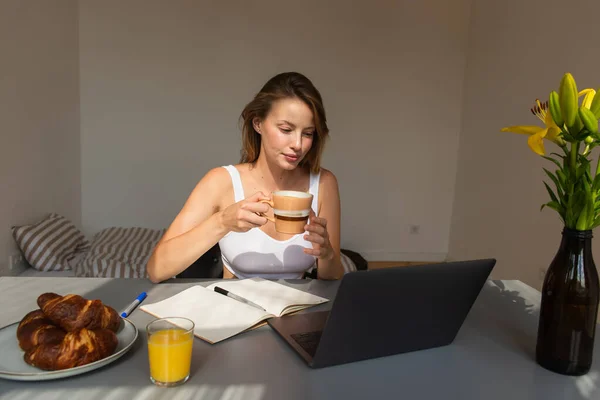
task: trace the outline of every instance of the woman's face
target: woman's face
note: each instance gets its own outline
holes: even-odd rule
[[[304,102],[297,98],[286,98],[274,102],[269,113],[263,121],[254,120],[254,129],[261,135],[261,150],[269,160],[284,169],[289,170],[295,169],[309,151],[312,145],[315,132],[314,120],[312,111]]]

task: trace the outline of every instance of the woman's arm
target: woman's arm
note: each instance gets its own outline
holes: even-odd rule
[[[325,279],[329,280],[342,278],[344,272],[340,257],[340,232],[341,210],[339,191],[337,180],[334,174],[325,169],[322,169],[319,187],[319,216],[315,219],[315,223],[309,223],[309,237],[318,243],[313,243],[313,250],[306,249],[306,252],[317,256],[317,273],[318,279]]]
[[[155,248],[148,262],[147,269],[151,281],[156,283],[172,277],[183,271],[211,248],[230,231],[245,232],[253,228],[262,226],[267,222],[266,218],[256,213],[267,213],[269,206],[260,200],[269,199],[263,193],[258,192],[251,196],[221,209],[223,198],[227,198],[229,192],[233,198],[233,191],[229,174],[224,168],[214,168],[197,184],[184,206]]]
[[[221,168],[215,168],[207,173],[195,187],[183,207],[166,232],[157,244],[147,264],[147,270],[150,280],[156,283],[172,277],[183,271],[217,243],[227,233],[225,227],[220,223],[218,214],[220,198],[227,189],[226,185],[228,176],[227,170]]]

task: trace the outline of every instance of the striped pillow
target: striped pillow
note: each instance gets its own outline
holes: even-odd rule
[[[83,260],[75,269],[75,275],[83,277],[141,278],[147,278],[146,267],[147,262],[154,248],[166,230],[159,230],[137,227],[111,227],[98,232],[93,239],[88,253]]]
[[[352,259],[342,252],[340,254],[341,261],[344,269],[344,274],[351,272],[357,271],[357,267],[353,261]]]
[[[76,256],[79,253],[87,250],[89,244],[83,233],[78,230],[69,220],[55,213],[52,213],[44,219],[32,225],[16,226],[12,226],[12,234],[15,241],[28,263],[34,268],[41,271],[62,271],[71,269],[70,263]]]

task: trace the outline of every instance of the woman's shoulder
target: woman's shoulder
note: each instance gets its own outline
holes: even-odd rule
[[[242,173],[248,170],[248,164],[230,164],[228,165],[218,166],[211,169],[207,172],[203,178],[211,180],[217,180],[217,181],[225,179],[230,179],[230,174],[228,170],[232,167],[236,169],[238,172]]]
[[[323,186],[330,186],[332,185],[337,186],[337,179],[335,175],[332,171],[329,170],[324,168],[320,168],[320,185]]]
[[[221,182],[225,180],[229,175],[227,169],[222,166],[214,167],[207,172],[202,178],[201,180],[210,183],[216,184]]]
[[[324,168],[320,168],[319,191],[319,215],[323,215],[324,205],[327,204],[326,209],[330,212],[335,209],[339,210],[340,195],[337,178],[333,172]]]
[[[228,190],[232,188],[231,184],[232,178],[230,171],[227,170],[232,167],[236,169],[240,175],[244,175],[249,169],[249,164],[233,164],[215,167],[209,170],[203,177],[200,182],[210,186],[214,189]]]
[[[222,193],[230,189],[231,189],[231,178],[229,173],[227,169],[222,166],[217,166],[219,167],[214,167],[207,172],[205,174],[196,185],[196,189],[203,189],[204,191],[208,190],[213,193],[224,194]]]

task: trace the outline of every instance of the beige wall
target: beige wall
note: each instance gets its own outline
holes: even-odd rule
[[[198,180],[212,167],[238,162],[240,141],[237,119],[244,105],[268,78],[281,71],[296,70],[308,75],[323,93],[332,137],[323,164],[338,176],[342,199],[342,245],[363,253],[369,259],[443,259],[447,252],[453,198],[470,6],[470,0],[385,1],[359,2],[349,7],[345,1],[289,3],[278,1],[178,2],[113,1],[80,1],[80,43],[83,227],[88,234],[111,225],[166,227],[171,221]],[[409,235],[409,225],[421,225],[419,235]]]
[[[476,0],[474,9],[469,43],[467,75],[455,199],[451,234],[450,259],[484,257],[497,257],[498,263],[493,275],[500,278],[520,279],[537,288],[541,287],[542,269],[546,269],[558,249],[562,225],[556,213],[550,210],[539,211],[540,205],[548,201],[542,182],[544,175],[541,167],[552,167],[550,163],[531,152],[527,146],[525,136],[499,132],[503,126],[521,124],[535,124],[539,122],[529,111],[536,98],[545,99],[550,91],[557,88],[564,72],[572,72],[581,87],[600,87],[598,70],[600,56],[592,42],[598,31],[592,19],[586,22],[586,17],[600,14],[600,3],[580,1],[569,3],[559,0],[504,1]],[[595,239],[595,253],[600,255],[600,240]],[[546,149],[557,149],[548,144]]]
[[[324,95],[332,134],[324,164],[338,175],[342,194],[344,246],[360,251],[369,259],[442,259],[450,247],[449,259],[496,257],[499,261],[493,276],[519,279],[540,288],[542,271],[549,264],[559,243],[561,223],[552,210],[539,211],[539,205],[547,200],[541,167],[549,164],[529,151],[525,137],[498,132],[503,125],[538,122],[528,111],[536,97],[543,98],[566,70],[574,73],[581,86],[600,86],[596,68],[600,57],[591,50],[585,38],[594,38],[594,25],[582,22],[580,15],[597,15],[600,4],[577,2],[572,7],[559,0],[503,3],[475,0],[471,16],[468,0],[450,6],[441,0],[421,2],[383,2],[344,7],[340,3],[308,4],[292,13],[273,2],[250,7],[243,2],[211,5],[199,2],[79,2],[65,0],[51,5],[4,1],[0,7],[1,104],[0,188],[0,274],[6,274],[7,257],[15,251],[8,228],[14,224],[32,222],[52,211],[65,214],[89,234],[109,225],[167,226],[196,182],[211,167],[237,161],[239,144],[237,120],[240,110],[265,80],[283,70],[299,70],[312,78]],[[557,20],[580,21],[567,31],[541,28]],[[409,235],[409,224],[421,225],[421,234]],[[81,110],[81,139],[79,133],[79,106]]]
[[[9,255],[17,252],[9,228],[14,224],[31,223],[51,212],[58,212],[80,225],[81,215],[78,63],[77,1],[73,0],[46,2],[9,0],[0,2],[0,214],[0,275],[10,274],[7,267]]]

